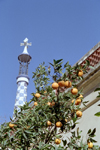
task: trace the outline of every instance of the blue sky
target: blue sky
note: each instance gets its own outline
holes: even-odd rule
[[[28,102],[32,98],[31,95],[32,92],[35,92],[35,88],[32,79],[32,73],[41,62],[45,61],[47,65],[49,61],[51,62],[55,59],[59,59],[63,58],[65,64],[68,60],[72,66],[75,63],[83,56],[94,46],[100,41],[100,0],[41,0],[0,0],[0,71],[0,123],[4,120],[9,121],[9,117],[12,116],[13,112],[17,89],[16,78],[18,74],[19,68],[18,55],[22,53],[24,47],[20,47],[20,45],[26,37],[29,39],[29,42],[32,42],[32,46],[27,49],[32,58],[31,62],[29,66],[29,72],[30,82],[28,86],[28,98],[27,96]]]

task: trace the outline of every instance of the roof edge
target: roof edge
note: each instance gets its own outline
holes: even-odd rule
[[[80,64],[85,60],[95,51],[100,47],[100,41],[91,49],[89,49],[91,50],[87,53],[80,59],[73,65],[74,67],[77,63]]]

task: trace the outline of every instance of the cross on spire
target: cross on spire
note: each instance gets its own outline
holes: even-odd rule
[[[32,45],[32,43],[28,43],[28,38],[25,38],[24,41],[24,43],[20,43],[20,46],[25,46],[24,49],[23,53],[27,53],[28,54],[27,48],[29,48],[27,47]]]

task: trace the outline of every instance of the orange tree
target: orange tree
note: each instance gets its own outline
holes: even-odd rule
[[[83,66],[76,64],[76,66],[71,67],[68,62],[63,66],[62,59],[58,60],[53,60],[53,64],[49,63],[50,66],[45,66],[45,63],[40,64],[33,73],[33,77],[36,89],[36,93],[32,93],[32,99],[27,103],[24,106],[20,107],[20,111],[14,110],[14,117],[10,122],[1,124],[0,129],[0,146],[2,150],[9,148],[15,150],[58,150],[85,150],[89,148],[98,149],[98,146],[94,146],[93,143],[96,142],[93,138],[95,134],[96,129],[89,129],[87,133],[87,142],[83,143],[81,136],[81,132],[76,126],[78,120],[82,117],[81,104],[87,105],[83,100],[83,94],[81,89],[78,89],[77,84],[79,81],[83,79],[83,74],[85,74],[87,69],[89,66],[89,60]],[[53,71],[51,71],[51,67],[53,67]],[[65,135],[65,138],[62,136]]]

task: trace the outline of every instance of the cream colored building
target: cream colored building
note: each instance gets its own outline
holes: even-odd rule
[[[86,59],[90,61],[90,65],[94,67],[94,69],[92,69],[88,70],[88,73],[84,75],[84,80],[82,81],[78,84],[78,88],[83,88],[84,97],[84,101],[90,101],[87,103],[87,107],[82,106],[83,115],[81,119],[80,118],[80,123],[76,126],[79,127],[81,131],[82,129],[82,135],[85,143],[87,138],[86,135],[87,131],[91,128],[92,129],[96,128],[96,137],[94,139],[98,142],[95,144],[100,145],[100,117],[95,116],[94,114],[100,111],[100,106],[97,105],[100,104],[100,98],[97,98],[98,94],[98,92],[94,92],[94,90],[98,87],[100,87],[100,42],[92,48],[87,54],[80,59],[77,63],[81,64],[85,64],[84,63]]]

